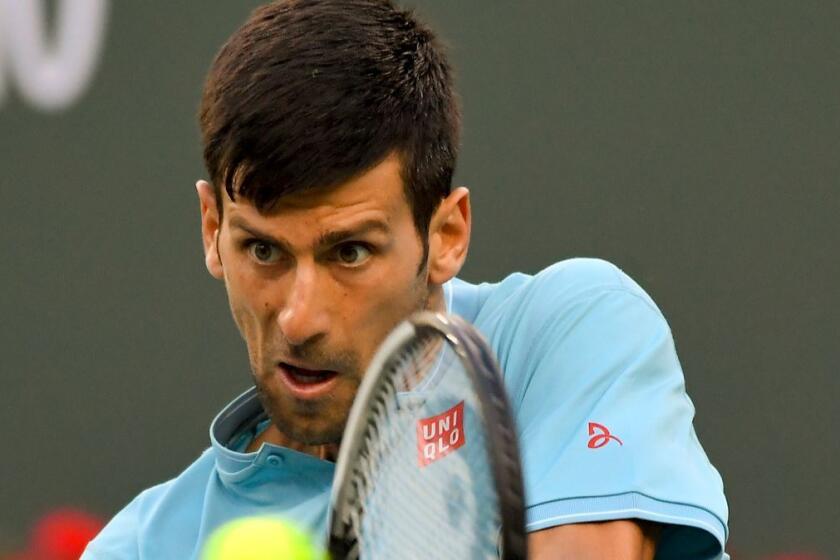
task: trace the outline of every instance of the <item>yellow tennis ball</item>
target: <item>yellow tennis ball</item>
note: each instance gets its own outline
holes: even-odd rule
[[[292,523],[281,519],[269,517],[244,517],[229,522],[221,526],[213,532],[204,545],[202,556],[202,560],[327,560],[327,555],[315,544],[307,533]]]

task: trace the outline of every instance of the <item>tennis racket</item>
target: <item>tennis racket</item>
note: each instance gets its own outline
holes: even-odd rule
[[[486,559],[523,560],[527,557],[524,524],[524,492],[514,424],[499,369],[489,347],[472,325],[457,317],[423,311],[398,326],[384,341],[366,373],[352,407],[339,452],[329,514],[329,550],[333,560],[482,560]]]

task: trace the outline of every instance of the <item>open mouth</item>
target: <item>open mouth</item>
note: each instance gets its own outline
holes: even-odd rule
[[[291,393],[298,398],[312,398],[321,396],[330,391],[338,375],[337,372],[329,370],[311,370],[302,368],[282,362],[278,364],[278,371],[282,380]]]

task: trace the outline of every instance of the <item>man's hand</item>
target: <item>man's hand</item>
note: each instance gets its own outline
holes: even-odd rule
[[[530,533],[528,542],[529,560],[653,560],[661,528],[659,524],[638,520],[619,520],[606,522],[572,524],[554,527]]]

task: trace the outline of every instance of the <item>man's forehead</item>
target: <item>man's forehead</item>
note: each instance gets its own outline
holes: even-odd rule
[[[232,200],[225,195],[223,217],[232,227],[290,239],[295,238],[304,243],[313,243],[315,237],[322,237],[336,231],[349,231],[358,230],[388,232],[397,222],[414,220],[406,199],[398,167],[387,161],[356,178],[335,187],[312,190],[283,196],[267,211],[260,210],[249,200],[239,197]]]
[[[237,195],[233,200],[223,194],[223,206],[225,214],[240,214],[253,218],[269,218],[305,213],[325,215],[379,210],[389,215],[396,214],[409,208],[404,189],[399,158],[395,155],[391,155],[374,167],[352,179],[338,185],[327,187],[318,187],[284,195],[267,209],[258,209],[251,200]]]
[[[323,235],[336,230],[376,230],[387,232],[398,218],[393,212],[380,206],[373,201],[369,200],[351,204],[282,205],[269,212],[262,212],[247,201],[231,202],[224,217],[231,227],[253,232],[258,231],[290,237],[298,237]]]

